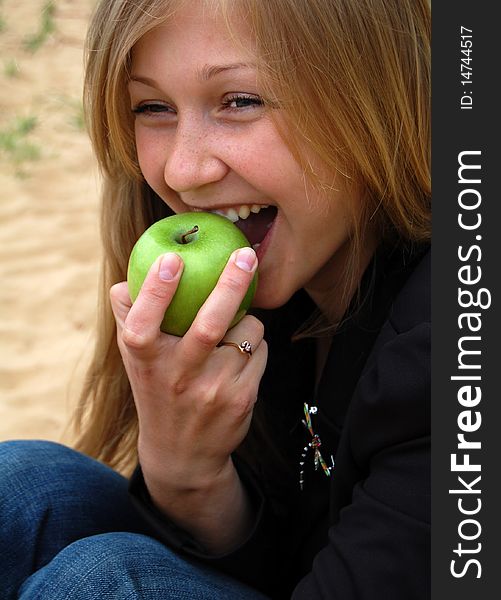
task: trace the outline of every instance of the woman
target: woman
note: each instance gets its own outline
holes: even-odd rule
[[[89,32],[86,97],[91,138],[104,175],[102,226],[105,254],[97,346],[77,416],[81,434],[76,448],[129,475],[134,467],[127,499],[127,481],[97,462],[57,445],[20,443],[3,445],[6,483],[28,490],[8,500],[9,526],[23,551],[9,551],[8,591],[21,597],[234,598],[425,598],[429,593],[429,273],[430,201],[429,174],[429,5],[420,0],[325,0],[225,1],[105,0],[100,2]],[[162,334],[158,327],[182,274],[183,264],[176,254],[164,254],[153,266],[134,305],[124,282],[130,249],[147,225],[168,214],[199,210],[223,212],[247,234],[254,249],[239,249],[231,256],[217,286],[183,338]],[[227,329],[259,265],[259,282],[252,313],[231,329]],[[251,343],[252,356],[245,353],[243,340]]]

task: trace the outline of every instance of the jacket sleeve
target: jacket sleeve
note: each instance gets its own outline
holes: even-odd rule
[[[337,465],[332,475],[333,500],[344,506],[340,511],[338,521],[329,529],[327,546],[315,556],[311,572],[300,581],[293,594],[293,600],[312,598],[335,600],[425,600],[430,594],[430,323],[422,323],[403,333],[399,332],[388,322],[383,330],[353,397],[340,444]],[[336,498],[336,490],[354,490],[351,499]]]

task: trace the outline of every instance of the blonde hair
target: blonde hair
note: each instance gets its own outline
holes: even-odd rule
[[[365,191],[363,211],[354,218],[352,263],[347,274],[355,271],[366,227],[376,228],[380,240],[395,237],[413,242],[430,238],[430,110],[430,5],[426,0],[207,0],[200,4],[207,10],[221,10],[231,30],[233,10],[242,11],[257,41],[258,73],[264,96],[278,101],[286,124],[280,131],[305,170],[305,175],[329,192],[330,182],[320,177],[303,158],[302,148],[308,147],[332,175],[339,174]],[[116,342],[116,330],[107,295],[112,284],[125,279],[129,254],[137,238],[150,224],[170,211],[143,180],[135,151],[133,120],[126,91],[132,47],[148,31],[171,17],[185,0],[104,0],[99,3],[89,28],[84,98],[90,136],[103,176],[101,227],[104,252],[99,299],[99,321],[96,346],[74,420],[77,436],[76,448],[127,473],[136,458],[137,420],[130,388]]]

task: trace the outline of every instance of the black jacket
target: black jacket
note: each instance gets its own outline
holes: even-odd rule
[[[139,467],[131,480],[130,492],[143,515],[153,524],[156,536],[174,549],[197,558],[277,598],[341,600],[426,600],[430,595],[430,248],[422,246],[410,249],[379,250],[363,277],[361,300],[336,331],[317,391],[314,387],[314,346],[311,338],[291,343],[291,335],[314,307],[302,291],[268,321],[263,315],[270,352],[256,411],[269,430],[263,439],[251,433],[247,450],[250,460],[235,455],[235,464],[256,505],[257,515],[252,533],[242,545],[228,556],[210,557],[186,533],[177,529],[151,504]],[[332,467],[328,477],[321,467],[315,471],[311,434],[303,424],[305,402],[319,410],[311,416],[313,431],[321,441],[319,450],[327,467]],[[304,482],[302,491],[298,483],[302,469]]]

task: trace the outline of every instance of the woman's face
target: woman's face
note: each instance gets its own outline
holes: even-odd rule
[[[259,284],[253,305],[264,308],[275,308],[285,303],[296,290],[305,287],[320,306],[326,292],[334,286],[347,257],[351,210],[361,201],[356,193],[347,193],[341,177],[337,177],[328,195],[311,186],[277,130],[270,113],[280,117],[280,108],[265,107],[258,87],[253,43],[245,24],[237,21],[234,27],[239,43],[234,43],[221,17],[202,11],[193,2],[168,22],[147,33],[134,48],[129,88],[132,108],[135,113],[135,133],[139,163],[146,181],[176,213],[201,210],[222,212],[237,222],[256,249],[259,261]],[[305,156],[314,165],[315,159]]]

